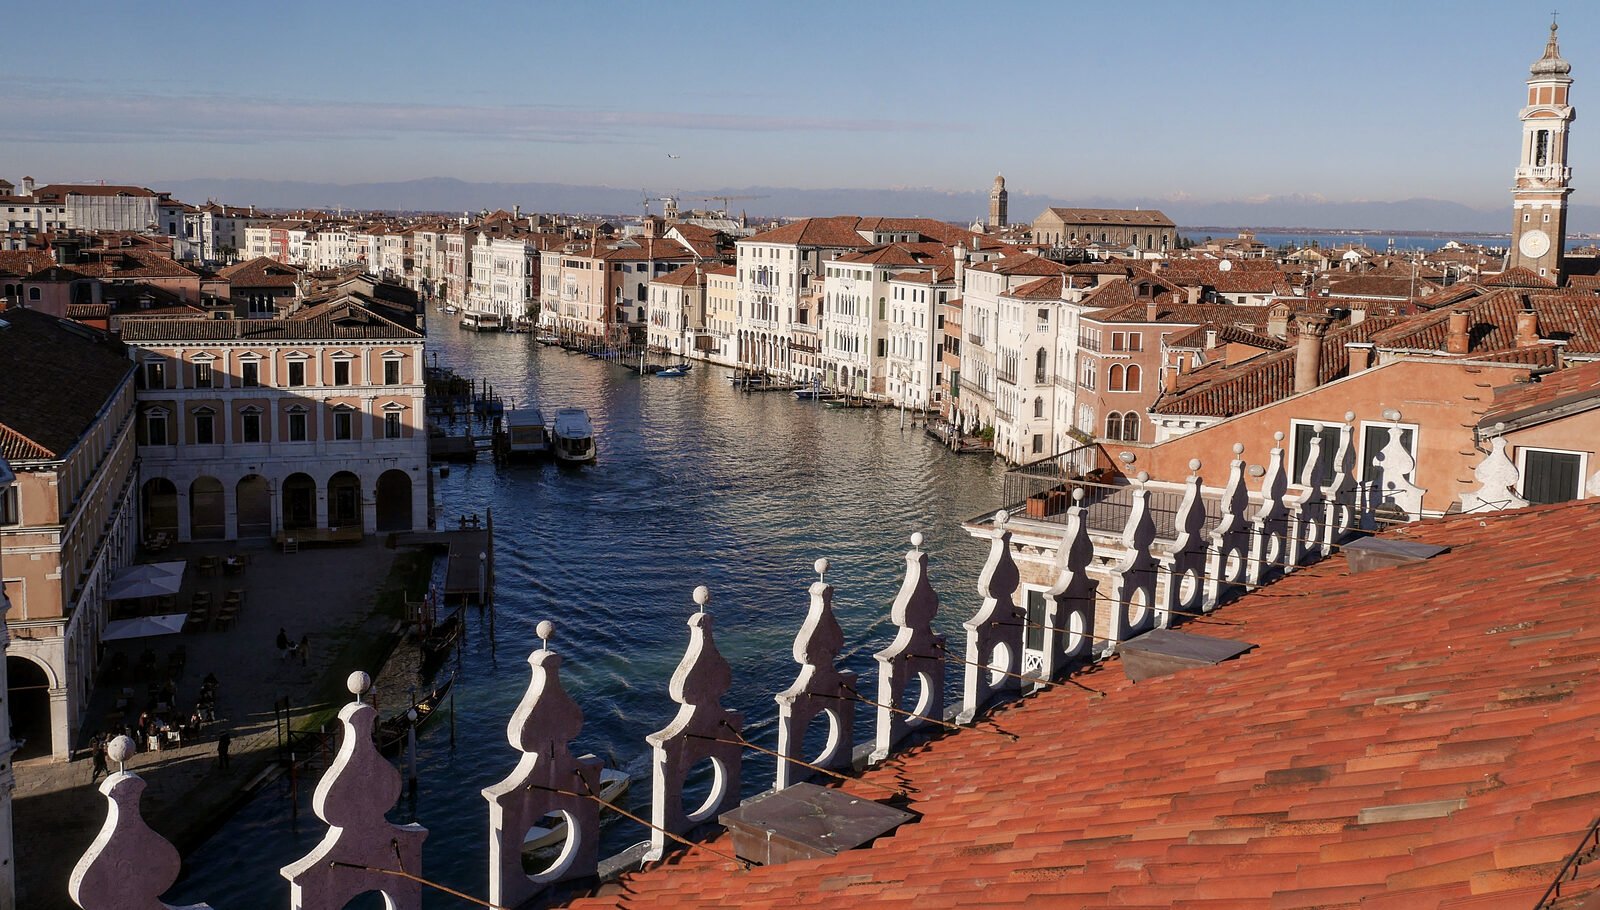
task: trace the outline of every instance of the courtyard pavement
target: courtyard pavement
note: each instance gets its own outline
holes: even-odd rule
[[[360,544],[281,553],[264,541],[179,544],[143,561],[189,560],[177,608],[185,611],[195,590],[210,590],[216,606],[232,588],[245,590],[242,609],[232,627],[107,643],[107,666],[113,651],[126,652],[133,681],[98,685],[84,727],[89,731],[105,730],[125,714],[114,707],[126,684],[137,692],[125,715],[135,721],[144,705],[146,683],[138,674],[139,656],[149,647],[157,656],[158,675],[165,681],[170,653],[182,644],[188,657],[178,678],[175,708],[187,714],[199,696],[201,681],[209,672],[219,680],[215,719],[196,741],[159,751],[138,753],[127,765],[147,781],[142,814],[151,827],[183,848],[219,823],[250,784],[273,768],[278,738],[273,705],[287,697],[297,718],[326,706],[305,704],[355,636],[388,633],[394,620],[371,615],[376,596],[397,555],[383,545],[383,536],[370,536]],[[47,910],[73,907],[66,895],[67,876],[106,818],[106,801],[90,783],[93,764],[85,748],[72,763],[53,762],[45,757],[16,760],[14,803],[19,906]],[[203,576],[197,568],[201,557],[235,553],[249,557],[242,574]],[[307,661],[281,659],[275,640],[280,627],[296,642],[309,635]],[[231,732],[231,768],[219,769],[216,755],[218,733]]]

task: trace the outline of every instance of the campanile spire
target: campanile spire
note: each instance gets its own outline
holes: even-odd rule
[[[1569,101],[1571,64],[1560,55],[1557,37],[1558,26],[1553,20],[1544,53],[1530,68],[1526,106],[1521,110],[1522,147],[1513,190],[1514,218],[1510,267],[1522,267],[1559,284],[1563,266],[1568,195],[1572,192],[1567,158],[1569,127],[1576,115]]]

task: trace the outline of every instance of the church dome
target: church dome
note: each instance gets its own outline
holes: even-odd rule
[[[1557,24],[1552,22],[1550,29],[1550,36],[1543,56],[1530,67],[1530,74],[1537,78],[1560,77],[1568,76],[1571,71],[1571,64],[1560,56],[1557,41]]]

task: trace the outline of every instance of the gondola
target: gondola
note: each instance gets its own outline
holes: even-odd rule
[[[373,736],[381,753],[392,755],[402,750],[405,746],[408,731],[414,728],[419,729],[435,715],[439,706],[447,696],[453,683],[453,677],[449,677],[415,704],[403,711],[380,722]],[[417,714],[414,722],[409,715],[413,710]]]
[[[563,843],[567,833],[566,822],[557,813],[544,817],[526,832],[523,850],[525,855]],[[602,810],[612,807],[630,787],[632,777],[626,772],[609,764],[601,769],[599,782],[600,788],[599,796]],[[592,759],[594,755],[584,755],[583,759]]]
[[[423,634],[420,645],[423,666],[437,665],[447,656],[461,634],[462,628],[461,612],[459,608]]]

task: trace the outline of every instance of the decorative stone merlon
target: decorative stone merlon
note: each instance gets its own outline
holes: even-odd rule
[[[554,627],[547,619],[536,627],[543,646],[527,658],[532,671],[529,686],[506,726],[510,746],[523,754],[509,777],[481,791],[489,806],[489,901],[505,907],[520,906],[555,881],[594,875],[598,861],[599,804],[588,796],[601,794],[599,759],[574,759],[569,745],[582,729],[583,712],[565,691],[560,680],[561,656],[547,647]],[[523,855],[527,835],[533,827],[552,828],[555,820],[565,825],[565,840],[553,860],[534,874],[524,872]]]
[[[1234,458],[1230,461],[1229,476],[1220,501],[1221,519],[1209,536],[1210,544],[1208,551],[1205,609],[1208,613],[1217,606],[1225,595],[1236,589],[1246,581],[1252,535],[1249,513],[1249,496],[1245,481],[1245,462],[1241,457],[1245,447],[1238,442],[1232,447]]]
[[[878,701],[875,746],[870,761],[879,763],[891,754],[895,745],[909,733],[925,728],[929,721],[942,721],[944,708],[945,638],[932,632],[932,622],[938,611],[939,600],[928,579],[927,554],[922,550],[923,536],[918,532],[911,537],[912,548],[905,555],[906,574],[891,608],[891,620],[898,629],[890,646],[874,654],[878,665]],[[915,707],[903,708],[913,716],[908,717],[888,708],[901,706],[907,689],[915,681],[921,688]]]
[[[1002,509],[994,515],[990,552],[978,582],[978,592],[983,599],[978,611],[962,625],[967,630],[962,709],[957,718],[959,723],[971,723],[998,692],[1018,689],[1025,616],[1016,599],[1020,575],[1011,553],[1012,534],[1006,527],[1008,513]]]
[[[1305,566],[1322,558],[1327,552],[1324,544],[1328,514],[1326,492],[1319,482],[1325,458],[1332,454],[1323,452],[1322,441],[1323,424],[1314,423],[1306,458],[1297,481],[1303,492],[1291,497],[1290,526],[1286,560],[1295,567]]]
[[[1247,572],[1247,583],[1254,586],[1281,574],[1287,550],[1288,526],[1288,510],[1286,500],[1288,482],[1284,467],[1282,442],[1285,436],[1281,431],[1274,434],[1275,444],[1270,453],[1261,488],[1261,504],[1251,521],[1253,537]]]
[[[1098,584],[1087,572],[1093,560],[1093,548],[1082,502],[1085,493],[1081,487],[1072,491],[1073,505],[1069,507],[1064,534],[1054,562],[1056,581],[1044,594],[1045,612],[1042,634],[1041,664],[1033,673],[1042,679],[1053,681],[1061,673],[1080,663],[1086,662],[1094,652],[1094,617]]]
[[[828,560],[819,558],[814,565],[820,579],[809,587],[809,610],[794,642],[792,654],[801,667],[795,683],[775,696],[778,707],[777,753],[827,769],[849,768],[853,743],[853,702],[856,674],[838,669],[835,663],[845,638],[832,609],[833,587],[825,582]],[[801,754],[806,729],[818,715],[826,716],[829,727],[828,740],[818,757]],[[776,763],[775,789],[782,789],[808,777],[810,772],[803,766],[781,757]]]
[[[731,669],[714,645],[712,615],[704,609],[710,598],[708,589],[700,585],[692,594],[699,610],[688,618],[691,641],[669,684],[669,696],[681,707],[667,727],[646,736],[653,749],[652,830],[648,860],[664,857],[669,833],[681,835],[737,805],[740,799],[742,746],[742,715],[725,709],[720,701],[731,685]],[[699,809],[688,810],[683,803],[684,782],[691,769],[700,761],[710,759],[714,769],[711,791]]]
[[[1507,442],[1502,435],[1491,438],[1491,452],[1474,468],[1474,476],[1479,485],[1478,489],[1461,495],[1462,512],[1483,512],[1526,507],[1529,503],[1514,491],[1520,481],[1520,473],[1506,453]]]
[[[1112,610],[1107,636],[1112,649],[1135,636],[1156,627],[1156,587],[1160,563],[1153,552],[1156,530],[1147,502],[1149,473],[1141,471],[1136,478],[1130,513],[1122,537],[1122,547],[1127,553],[1110,571],[1110,595]]]
[[[175,847],[145,824],[139,806],[146,783],[139,775],[121,769],[123,764],[136,752],[132,738],[119,735],[107,747],[109,758],[120,767],[97,788],[108,800],[108,813],[102,828],[71,873],[68,884],[69,897],[84,910],[209,910],[209,904],[198,904],[180,908],[163,903],[159,896],[171,887],[180,873],[180,857]]]
[[[377,890],[385,896],[387,910],[421,910],[421,884],[405,876],[422,876],[421,847],[428,831],[418,825],[393,825],[385,817],[401,793],[401,776],[379,752],[373,737],[378,712],[359,698],[371,685],[371,676],[360,671],[351,674],[346,684],[357,700],[341,709],[339,716],[342,729],[337,757],[314,791],[313,811],[330,826],[322,841],[305,857],[279,870],[290,883],[290,910],[339,910],[358,894]]]
[[[1206,591],[1206,566],[1210,543],[1204,533],[1205,513],[1201,479],[1198,473],[1202,463],[1198,458],[1189,462],[1190,473],[1185,482],[1184,495],[1175,515],[1176,536],[1167,555],[1160,560],[1164,583],[1161,588],[1159,625],[1168,625],[1173,612],[1199,613],[1205,601]]]

